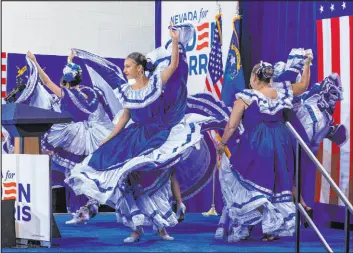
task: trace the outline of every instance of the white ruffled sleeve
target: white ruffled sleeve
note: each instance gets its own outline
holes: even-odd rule
[[[252,102],[256,102],[258,106],[261,113],[266,113],[272,115],[285,108],[292,108],[293,93],[291,83],[289,82],[282,82],[278,83],[271,83],[271,87],[275,88],[277,92],[277,98],[273,99],[266,96],[262,93],[256,90],[252,89],[246,89],[236,94],[236,99],[240,98],[244,100],[248,105]]]
[[[145,107],[153,102],[161,95],[162,91],[162,81],[160,75],[154,74],[149,80],[147,86],[141,89],[137,90],[133,90],[129,84],[124,84],[115,89],[115,93],[121,104],[122,104],[123,108],[136,109]]]

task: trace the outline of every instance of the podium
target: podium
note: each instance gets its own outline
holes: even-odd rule
[[[11,104],[2,104],[2,126],[9,132],[10,136],[15,137],[14,150],[14,154],[30,154],[37,155],[41,154],[41,137],[50,129],[53,124],[64,123],[68,123],[72,121],[71,115],[64,113],[60,113],[35,107],[24,104],[11,103]],[[50,202],[51,224],[51,238],[57,238],[62,237],[56,223],[51,208],[51,204]],[[20,239],[20,244],[28,244],[28,240]],[[50,187],[51,190],[51,177],[49,177]],[[48,245],[42,245],[51,247],[51,241]],[[51,196],[50,201],[51,203]]]
[[[62,123],[67,123],[72,121],[72,117],[68,114],[60,113],[35,107],[24,104],[19,104],[14,103],[10,104],[6,104],[2,105],[2,126],[9,132],[10,136],[14,137],[15,141],[14,145],[15,149],[15,154],[41,154],[40,143],[40,137],[44,135],[50,128],[53,124]]]

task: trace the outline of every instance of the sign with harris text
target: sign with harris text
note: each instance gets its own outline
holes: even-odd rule
[[[49,155],[20,154],[2,154],[2,200],[7,200],[11,199],[15,200],[15,218],[16,238],[43,241],[51,241],[51,187],[50,176]]]

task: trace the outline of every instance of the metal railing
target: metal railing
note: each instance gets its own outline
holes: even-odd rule
[[[296,252],[300,252],[300,214],[302,214],[316,233],[321,241],[328,252],[333,252],[333,251],[312,220],[306,212],[304,208],[300,203],[301,190],[300,189],[300,166],[302,148],[306,152],[309,157],[315,164],[320,173],[322,174],[334,190],[345,206],[345,224],[344,228],[345,238],[344,250],[348,253],[350,245],[349,246],[350,232],[349,228],[350,224],[350,214],[353,214],[353,206],[342,192],[335,182],[332,179],[325,169],[300,136],[289,122],[286,122],[286,125],[290,131],[295,137],[297,140],[296,172],[296,195],[295,199],[296,205]]]

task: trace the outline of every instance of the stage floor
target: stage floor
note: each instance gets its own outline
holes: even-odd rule
[[[150,227],[145,227],[145,234],[138,243],[130,244],[125,244],[122,240],[129,235],[130,230],[122,225],[115,222],[115,213],[101,213],[85,225],[66,225],[65,221],[69,219],[69,215],[55,215],[55,219],[63,237],[54,239],[52,248],[3,248],[1,252],[295,252],[295,237],[284,237],[277,241],[269,242],[264,242],[260,241],[261,235],[260,225],[254,229],[253,234],[249,240],[236,243],[229,243],[214,240],[214,233],[216,229],[219,217],[205,217],[200,214],[194,213],[187,213],[185,221],[168,230],[169,234],[175,237],[175,241],[163,241],[156,235],[155,235]],[[324,248],[312,229],[307,229],[301,228],[302,235],[301,252],[326,252]],[[333,229],[322,229],[321,231],[332,248],[334,252],[343,252],[344,242],[344,231]],[[351,232],[351,251],[353,251],[353,232]]]

